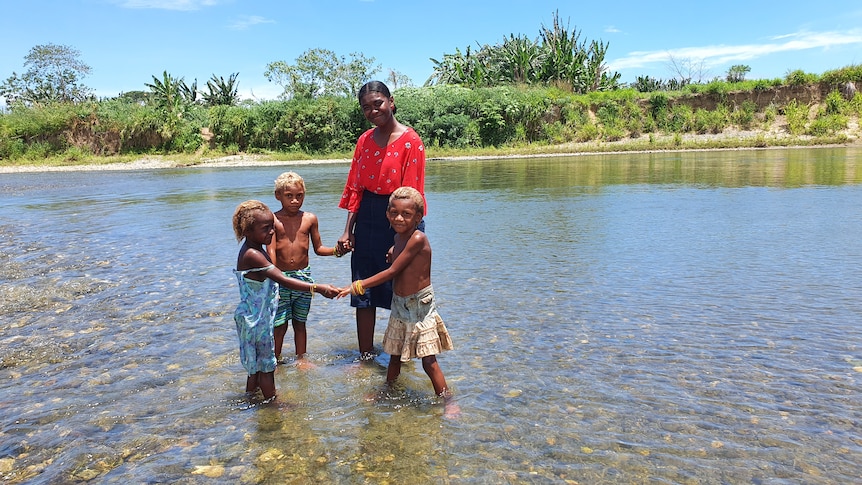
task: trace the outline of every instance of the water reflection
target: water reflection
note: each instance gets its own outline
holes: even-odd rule
[[[862,166],[859,162],[858,150],[842,148],[817,149],[741,150],[732,152],[716,150],[638,154],[630,153],[551,158],[499,159],[457,162],[460,178],[456,180],[447,179],[447,187],[436,187],[441,192],[507,187],[517,194],[542,188],[554,193],[561,188],[567,194],[573,189],[594,190],[603,186],[641,184],[679,184],[721,187],[798,187],[808,185],[824,185],[833,186],[858,183],[862,178]],[[440,176],[453,169],[450,163],[429,164],[428,176]]]
[[[396,390],[381,389],[386,369],[376,361],[358,364],[352,313],[345,303],[315,298],[309,320],[309,371],[283,365],[276,373],[279,406],[256,407],[245,398],[231,314],[238,298],[230,269],[237,254],[229,219],[237,202],[254,197],[273,204],[272,181],[282,170],[296,169],[308,183],[307,209],[319,215],[324,243],[335,241],[343,228],[344,212],[336,208],[347,165],[90,173],[8,174],[0,182],[0,400],[5,418],[0,429],[0,475],[6,483],[130,482],[351,483],[764,483],[769,482],[850,483],[861,474],[862,441],[859,437],[862,292],[862,214],[858,149],[820,149],[604,155],[546,159],[433,161],[428,165],[428,233],[434,248],[434,285],[457,350],[440,355],[440,363],[459,399],[461,419],[447,420],[419,364],[406,367]],[[347,284],[348,259],[312,258],[318,281]]]

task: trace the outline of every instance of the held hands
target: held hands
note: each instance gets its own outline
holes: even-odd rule
[[[330,284],[319,284],[314,286],[315,292],[320,294],[327,298],[331,299],[337,296],[341,293],[342,289],[335,287]]]
[[[353,245],[352,236],[346,233],[340,238],[339,238],[335,246],[334,245],[335,256],[338,257],[342,256],[353,250],[354,246]]]
[[[338,299],[342,298],[348,295],[364,295],[366,291],[362,284],[362,280],[355,280],[352,284],[345,288],[341,288],[337,296]]]

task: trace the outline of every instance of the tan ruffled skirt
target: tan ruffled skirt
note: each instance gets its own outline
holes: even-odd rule
[[[391,355],[400,355],[401,362],[406,362],[413,358],[419,358],[431,355],[436,355],[444,351],[453,349],[451,338],[445,325],[437,310],[432,286],[430,285],[414,294],[404,298],[393,293],[389,322],[384,334],[383,345],[383,351]]]

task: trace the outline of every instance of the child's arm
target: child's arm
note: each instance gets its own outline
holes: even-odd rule
[[[415,231],[408,240],[405,246],[388,268],[368,278],[356,281],[351,285],[342,289],[338,296],[340,298],[349,294],[353,291],[364,295],[364,289],[374,287],[393,279],[407,267],[419,253],[423,247],[426,236],[422,231]]]
[[[277,253],[276,249],[277,245],[278,234],[283,233],[284,231],[283,225],[280,220],[276,217],[274,217],[274,233],[270,244],[266,245],[266,250],[270,260],[272,263],[277,265],[276,258],[277,260]]]
[[[271,279],[280,285],[298,291],[307,291],[311,293],[319,293],[328,298],[332,298],[338,295],[342,290],[329,284],[316,284],[285,276],[278,268],[273,265],[268,269],[259,273],[265,277]],[[242,255],[238,266],[245,269],[252,268],[261,268],[269,266],[272,264],[265,254],[258,250],[250,248]]]
[[[340,256],[335,247],[327,247],[322,245],[321,237],[319,231],[319,223],[316,215],[306,212],[310,216],[311,222],[311,226],[309,230],[311,241],[311,243],[315,253],[320,256]]]

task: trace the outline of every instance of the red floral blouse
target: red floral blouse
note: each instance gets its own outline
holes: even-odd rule
[[[410,186],[418,190],[424,198],[425,154],[423,142],[415,131],[408,127],[405,132],[385,148],[381,148],[373,139],[374,128],[367,130],[358,139],[351,166],[339,206],[351,212],[358,212],[363,192],[367,190],[380,195],[388,195],[401,186]],[[427,215],[427,200],[424,207]]]

